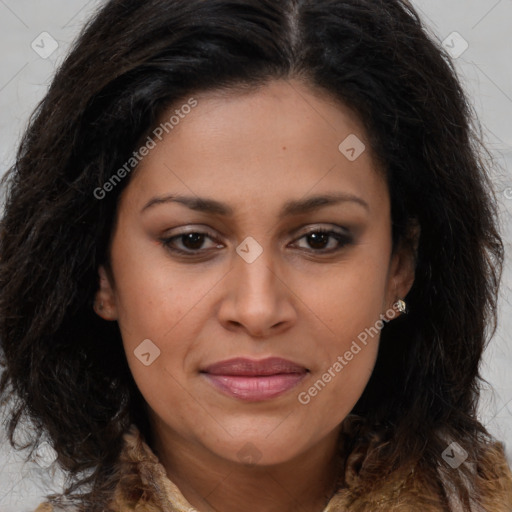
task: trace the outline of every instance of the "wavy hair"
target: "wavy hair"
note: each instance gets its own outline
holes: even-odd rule
[[[355,449],[379,433],[379,443],[361,467],[362,486],[373,487],[379,477],[415,460],[436,478],[447,437],[461,443],[484,477],[492,471],[479,462],[492,438],[476,417],[481,378],[478,369],[484,347],[496,328],[495,308],[503,261],[503,244],[498,232],[496,203],[478,125],[450,58],[423,25],[415,9],[405,0],[110,0],[99,9],[82,30],[30,120],[13,164],[3,181],[6,186],[5,210],[0,226],[0,339],[3,352],[2,397],[17,397],[7,423],[11,441],[24,415],[31,419],[38,435],[48,435],[64,468],[77,479],[64,493],[89,511],[102,510],[114,483],[114,468],[122,446],[122,436],[133,422],[148,435],[145,405],[130,373],[117,324],[100,319],[92,310],[99,265],[109,260],[109,243],[119,195],[130,180],[126,178],[101,200],[93,196],[131,156],[169,106],[193,92],[258,88],[272,80],[295,78],[353,108],[364,122],[374,152],[383,164],[391,200],[393,246],[409,237],[409,227],[415,221],[422,227],[417,250],[415,282],[407,297],[410,313],[384,325],[375,370],[353,413],[364,419],[358,436],[347,445]],[[466,506],[472,491],[463,484],[466,467],[446,474]],[[78,495],[78,489],[87,483],[90,491]]]

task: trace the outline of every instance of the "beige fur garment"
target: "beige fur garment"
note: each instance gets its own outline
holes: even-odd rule
[[[119,462],[119,477],[115,493],[109,510],[145,512],[199,512],[190,505],[178,488],[167,476],[164,468],[150,448],[144,441],[136,426],[132,427],[124,437],[125,443]],[[361,454],[355,454],[348,457],[343,480],[345,484],[330,500],[323,512],[448,512],[440,497],[438,484],[421,475],[415,468],[389,476],[375,487],[374,492],[358,488],[357,464]],[[475,474],[477,487],[482,490],[481,505],[475,505],[468,511],[451,498],[452,512],[459,512],[512,512],[512,475],[504,454],[503,445],[497,442],[487,454],[486,459],[481,462],[485,468],[491,468],[495,478],[483,480]],[[58,508],[54,507],[47,502],[37,508],[36,512],[58,512]]]

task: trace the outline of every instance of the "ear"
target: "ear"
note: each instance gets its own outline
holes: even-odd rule
[[[404,299],[412,287],[415,277],[415,271],[420,232],[420,227],[417,221],[413,221],[410,225],[406,236],[401,240],[396,249],[391,260],[388,283],[388,290],[386,300],[386,310],[394,308],[397,314],[401,314],[394,305],[398,299]]]
[[[98,269],[99,281],[99,286],[95,295],[94,310],[102,319],[112,321],[117,320],[117,309],[115,299],[114,289],[111,277],[102,264]]]

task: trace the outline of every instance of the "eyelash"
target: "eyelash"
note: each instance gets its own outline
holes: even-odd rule
[[[334,230],[316,228],[304,234],[296,240],[300,240],[313,234],[330,235],[331,238],[335,238],[338,242],[338,247],[334,249],[306,250],[308,252],[319,254],[328,254],[340,251],[344,247],[352,243],[352,237]],[[191,257],[198,256],[201,251],[205,252],[212,249],[199,249],[195,251],[178,249],[171,246],[173,240],[182,238],[190,234],[199,235],[205,235],[213,241],[216,241],[215,237],[212,233],[200,231],[193,231],[184,233],[167,238],[160,239],[161,242],[166,249],[175,254]]]

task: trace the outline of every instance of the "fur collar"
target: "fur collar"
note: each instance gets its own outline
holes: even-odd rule
[[[394,473],[384,481],[377,482],[372,491],[359,485],[358,469],[365,455],[361,453],[353,453],[346,459],[340,480],[344,483],[332,498],[323,512],[409,512],[419,510],[423,512],[443,512],[447,510],[441,498],[439,484],[424,476],[417,467],[410,468]],[[188,502],[177,487],[167,476],[164,468],[150,448],[144,441],[137,428],[133,425],[124,438],[125,444],[119,461],[118,472],[119,478],[109,510],[120,512],[134,511],[139,512],[198,512]],[[476,473],[474,483],[478,489],[482,489],[480,504],[474,504],[470,511],[463,509],[461,505],[450,497],[452,512],[512,512],[512,474],[505,458],[502,443],[496,443],[489,451],[485,459],[480,462],[484,470],[484,476]],[[39,507],[36,512],[58,512],[47,504]]]

